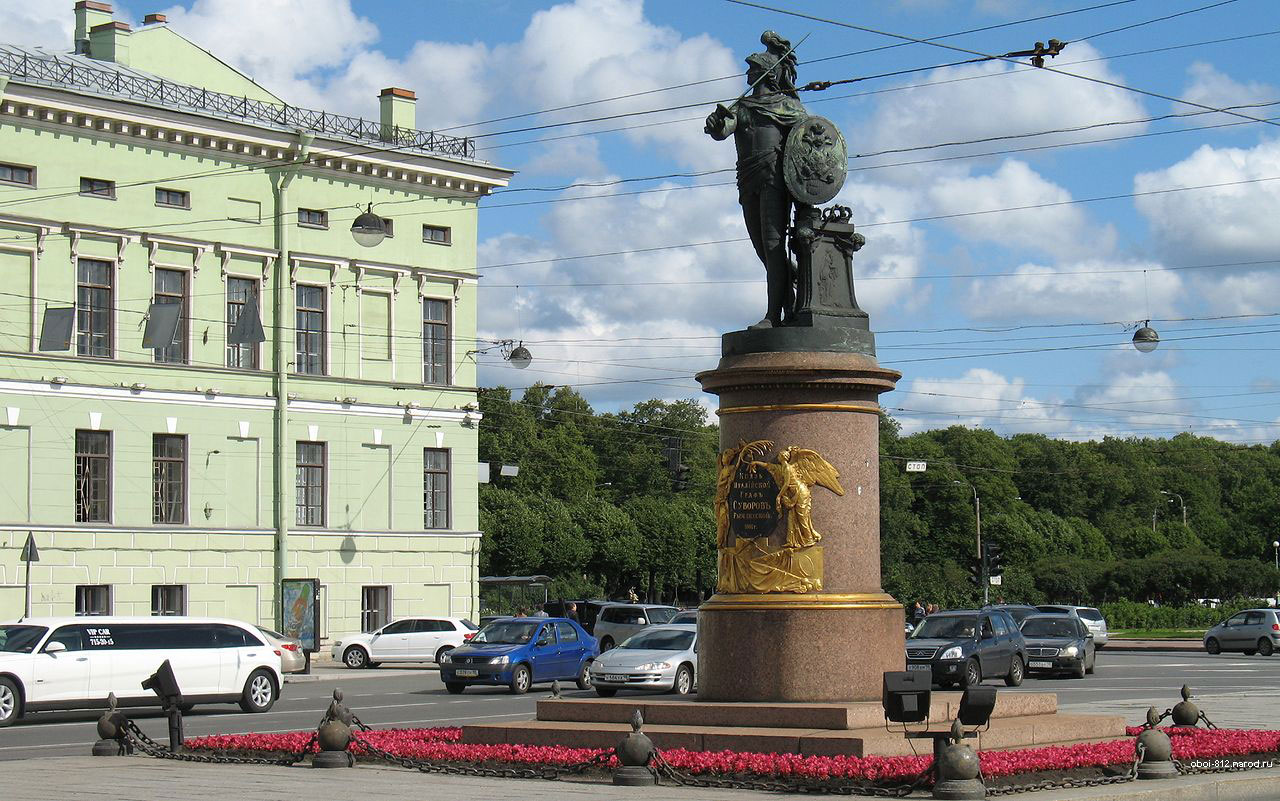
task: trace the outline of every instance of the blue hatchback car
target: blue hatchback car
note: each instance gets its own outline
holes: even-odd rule
[[[465,644],[442,655],[440,664],[441,678],[450,694],[462,693],[467,685],[508,686],[513,694],[524,694],[535,683],[570,680],[575,681],[580,689],[590,689],[590,664],[599,653],[598,642],[576,622],[566,618],[531,618],[498,619],[483,627]]]

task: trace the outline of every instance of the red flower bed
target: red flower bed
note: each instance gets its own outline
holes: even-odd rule
[[[930,765],[932,756],[891,757],[809,756],[787,753],[707,752],[670,749],[662,754],[673,767],[694,774],[743,775],[766,777],[799,777],[816,780],[834,779],[901,780],[914,777]],[[454,727],[435,728],[378,730],[360,734],[373,745],[396,755],[439,762],[571,765],[589,760],[601,750],[547,746],[461,744],[461,729]],[[1135,754],[1135,740],[1125,739],[1093,744],[1045,747],[1010,751],[983,751],[978,754],[985,777],[1131,764]],[[1175,756],[1178,760],[1280,752],[1280,731],[1205,729],[1171,727],[1164,729],[1171,737]],[[311,731],[274,734],[218,735],[189,739],[186,747],[195,750],[271,753],[294,753],[310,740]],[[1127,734],[1135,736],[1141,729],[1132,727]],[[363,749],[354,744],[353,753],[359,755]]]

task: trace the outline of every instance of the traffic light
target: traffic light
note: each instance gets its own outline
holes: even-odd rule
[[[981,588],[983,581],[983,576],[982,561],[978,559],[974,559],[969,566],[970,581],[977,587]]]
[[[999,545],[995,543],[984,543],[984,549],[986,560],[986,569],[988,577],[997,577],[1001,576],[1003,571],[1002,560],[1002,551]]]
[[[678,492],[686,490],[688,486],[688,481],[691,470],[692,469],[682,463],[676,465],[673,471],[673,491]]]

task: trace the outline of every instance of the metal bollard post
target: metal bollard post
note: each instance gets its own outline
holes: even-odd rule
[[[977,755],[968,745],[964,744],[964,729],[958,719],[952,725],[950,742],[943,747],[935,760],[936,781],[933,790],[932,797],[938,799],[982,799],[986,797],[986,788],[980,777],[980,767]]]
[[[652,742],[641,730],[643,723],[643,716],[638,708],[633,713],[631,720],[632,731],[618,745],[616,752],[621,766],[614,771],[612,783],[619,786],[649,786],[656,785],[656,778],[648,766],[653,757],[654,749]]]
[[[1172,761],[1172,744],[1167,734],[1154,727],[1161,719],[1155,707],[1150,707],[1147,714],[1147,724],[1137,738],[1137,746],[1142,757],[1136,769],[1136,779],[1153,779],[1172,778],[1180,775]]]
[[[356,764],[354,757],[348,750],[352,737],[351,725],[355,715],[342,702],[343,695],[340,689],[334,689],[333,699],[318,728],[317,741],[322,750],[313,757],[311,766],[315,768],[337,768],[352,767]]]
[[[121,756],[132,753],[132,747],[124,733],[124,725],[127,720],[125,714],[117,709],[118,700],[114,693],[108,693],[108,708],[98,720],[96,726],[99,739],[92,748],[92,755],[97,756]]]
[[[1201,713],[1197,705],[1191,701],[1191,689],[1185,683],[1181,689],[1182,700],[1172,708],[1171,716],[1175,726],[1196,726],[1201,718]]]

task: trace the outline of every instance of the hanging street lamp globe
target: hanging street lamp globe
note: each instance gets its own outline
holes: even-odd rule
[[[386,236],[386,225],[383,219],[372,212],[372,204],[370,203],[366,211],[357,216],[353,222],[350,230],[353,237],[358,244],[364,247],[374,247],[381,243]]]
[[[1151,328],[1148,321],[1144,321],[1144,325],[1136,330],[1133,336],[1132,341],[1133,346],[1139,351],[1143,353],[1148,353],[1153,351],[1158,347],[1159,341],[1159,336],[1155,329]]]
[[[528,367],[532,360],[531,352],[521,343],[512,349],[506,359],[516,368],[521,369]]]

